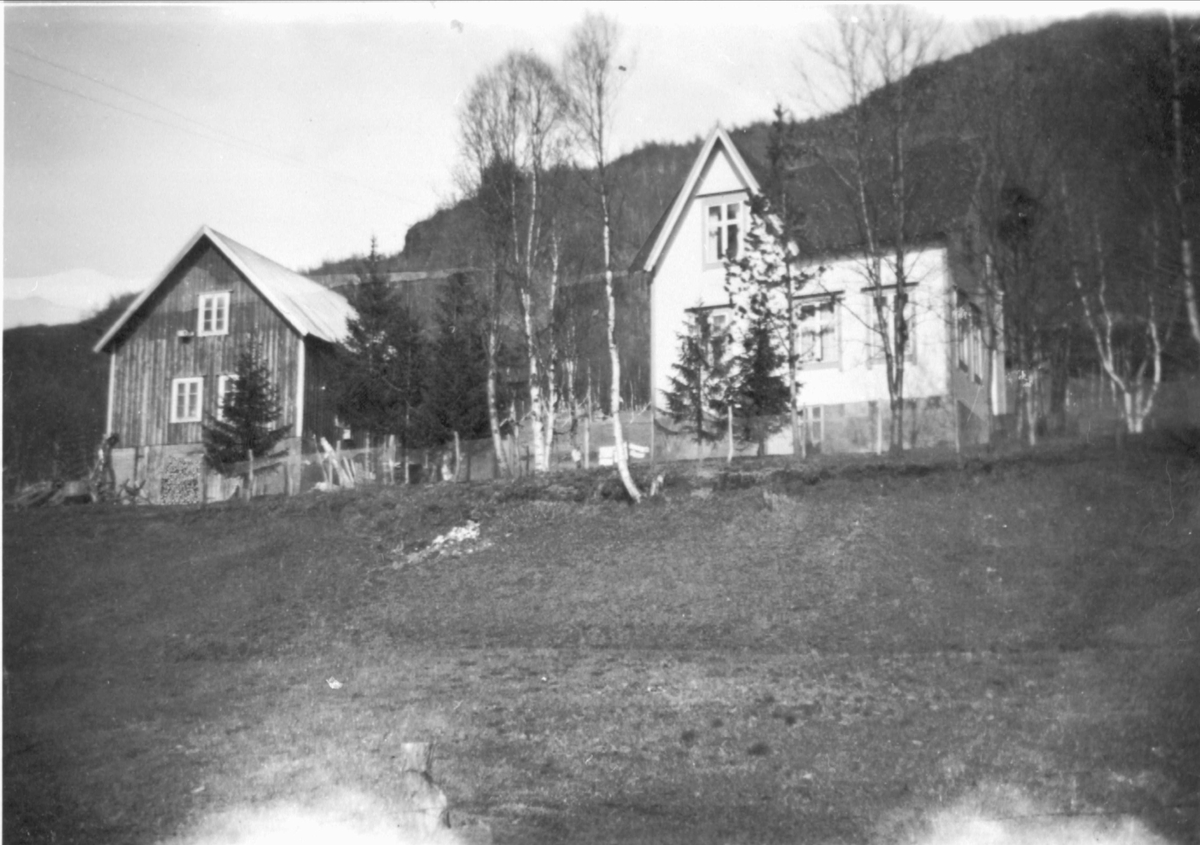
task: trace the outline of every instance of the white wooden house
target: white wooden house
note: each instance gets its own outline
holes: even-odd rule
[[[980,283],[983,261],[970,253],[971,217],[961,174],[943,173],[927,205],[933,208],[909,242],[916,244],[907,257],[911,327],[904,388],[906,447],[978,440],[987,414],[1006,414],[1003,350],[987,342],[989,321]],[[824,271],[802,290],[800,399],[809,445],[828,451],[868,451],[886,444],[889,395],[870,291],[863,271],[865,260],[851,210],[840,204],[827,176],[816,171],[796,174],[796,200],[808,212],[814,239],[803,247],[810,268],[824,267]],[[680,337],[700,309],[708,312],[712,324],[737,328],[737,317],[725,288],[725,259],[738,256],[748,224],[749,200],[766,177],[761,161],[741,148],[726,131],[718,127],[709,134],[681,188],[637,256],[632,269],[649,277],[652,402],[663,409],[673,365],[679,358]],[[769,453],[791,452],[791,434],[783,431],[768,443]]]

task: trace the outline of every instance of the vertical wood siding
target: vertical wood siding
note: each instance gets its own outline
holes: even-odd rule
[[[336,438],[334,420],[336,413],[335,403],[337,374],[335,357],[336,351],[333,345],[309,336],[306,340],[306,377],[303,424],[305,436],[305,448],[312,448],[315,444],[309,441],[309,435],[328,438],[332,444]]]
[[[201,442],[202,423],[170,423],[172,379],[188,377],[203,377],[202,411],[205,418],[216,412],[218,376],[235,372],[238,355],[254,338],[268,362],[283,411],[280,424],[295,424],[298,344],[296,333],[207,239],[203,237],[175,268],[113,341],[113,426],[122,446],[173,445]],[[199,294],[230,291],[229,335],[178,338],[179,330],[197,331]]]

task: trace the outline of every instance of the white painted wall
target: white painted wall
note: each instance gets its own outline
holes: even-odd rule
[[[869,285],[863,260],[848,257],[827,265],[825,271],[804,289],[803,294],[827,293],[840,295],[836,316],[840,352],[837,363],[802,366],[802,402],[811,406],[888,400],[886,368],[881,354],[873,361],[869,352],[875,321],[874,307],[863,289]],[[904,395],[913,399],[945,395],[948,391],[948,359],[952,334],[946,311],[946,292],[950,282],[943,247],[937,247],[910,254],[907,260],[909,280],[917,284],[909,293],[910,346],[912,353],[905,366]],[[894,283],[894,267],[884,264],[885,285]]]
[[[651,336],[651,374],[657,406],[665,408],[665,392],[680,352],[678,336],[685,328],[688,308],[728,304],[723,265],[705,263],[705,203],[715,198],[748,200],[749,193],[721,145],[715,146],[675,231],[670,234],[651,286],[652,329]],[[837,313],[839,362],[803,368],[802,401],[810,406],[888,400],[885,363],[868,361],[869,323],[873,323],[873,310],[863,289],[868,283],[861,260],[850,258],[835,261],[802,293],[842,294]],[[952,330],[948,320],[947,292],[950,282],[945,249],[939,246],[910,255],[908,277],[917,286],[909,293],[914,359],[906,365],[905,393],[911,399],[945,395],[949,389],[948,365]]]
[[[735,171],[723,146],[715,146],[690,202],[666,245],[651,287],[651,382],[656,388],[654,398],[659,407],[666,407],[663,392],[668,386],[673,363],[678,360],[679,347],[678,334],[684,330],[687,309],[700,305],[716,305],[729,302],[724,288],[725,272],[721,264],[706,266],[704,260],[705,225],[703,215],[705,201],[719,196],[748,201],[749,192]]]

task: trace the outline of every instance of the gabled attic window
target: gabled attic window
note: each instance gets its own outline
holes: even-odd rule
[[[739,198],[726,197],[705,203],[704,211],[705,231],[704,261],[706,265],[716,265],[728,260],[733,260],[739,258],[744,202]]]
[[[229,317],[230,291],[206,293],[199,294],[197,336],[225,335],[229,334]]]

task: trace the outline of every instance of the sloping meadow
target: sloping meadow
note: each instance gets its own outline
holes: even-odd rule
[[[302,814],[352,806],[354,829],[401,841],[397,750],[403,741],[435,742],[434,778],[450,798],[453,841],[576,842],[824,842],[969,841],[999,831],[1018,841],[1191,841],[1200,831],[1200,648],[1200,472],[1185,453],[1087,450],[971,462],[816,462],[800,467],[666,467],[664,494],[633,508],[596,472],[504,485],[469,485],[324,494],[202,509],[65,509],[5,515],[4,556],[5,839],[18,842],[266,841],[262,828],[221,828],[227,818],[279,819],[280,806]]]

